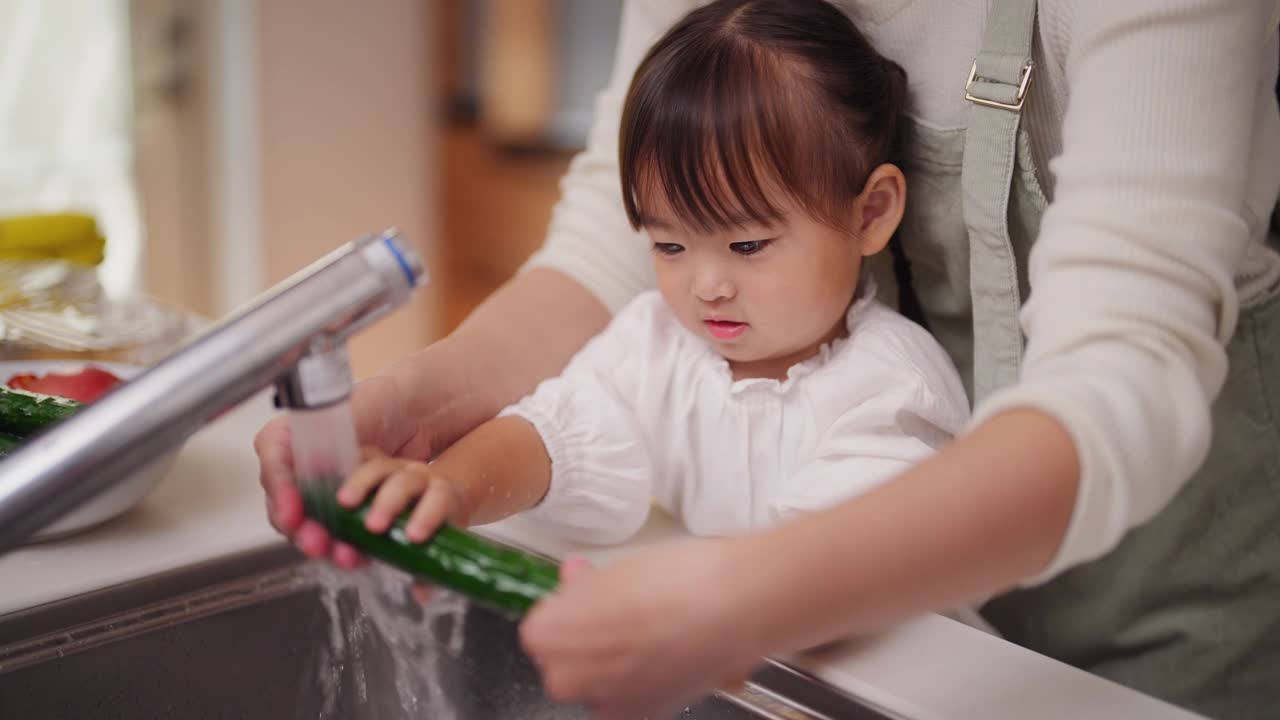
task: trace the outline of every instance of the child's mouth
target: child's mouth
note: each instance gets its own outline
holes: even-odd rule
[[[722,340],[727,340],[735,338],[743,333],[750,326],[746,323],[718,320],[705,320],[704,323],[713,337]]]

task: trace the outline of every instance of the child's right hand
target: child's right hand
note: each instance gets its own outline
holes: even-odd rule
[[[412,542],[424,542],[446,521],[465,525],[465,519],[461,495],[453,485],[426,463],[392,456],[375,447],[367,447],[362,450],[362,463],[342,485],[337,494],[338,502],[348,508],[358,507],[372,491],[376,490],[371,506],[365,517],[365,525],[371,532],[382,533],[388,530],[397,516],[416,500],[416,505],[406,525],[406,534]]]

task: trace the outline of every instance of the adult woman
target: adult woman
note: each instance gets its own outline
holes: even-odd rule
[[[1267,226],[1280,186],[1280,118],[1274,96],[1280,6],[1264,0],[1149,0],[1093,5],[1025,1],[965,2],[852,2],[855,19],[883,53],[906,67],[914,91],[915,151],[905,168],[912,193],[900,238],[924,320],[968,379],[977,417],[969,434],[893,483],[843,506],[763,535],[645,553],[570,581],[563,593],[534,610],[523,631],[551,692],[616,714],[646,709],[653,698],[676,702],[747,666],[761,653],[792,649],[922,611],[969,602],[1023,585],[989,604],[988,615],[1008,637],[1041,651],[1214,716],[1248,717],[1275,707],[1280,656],[1280,492],[1280,435],[1280,256],[1267,246]],[[615,183],[618,101],[644,48],[695,2],[639,0],[628,5],[613,84],[602,96],[591,144],[568,175],[546,248],[527,273],[492,298],[458,333],[361,388],[357,402],[362,439],[392,452],[426,456],[551,374],[626,299],[646,285],[644,247],[628,230]],[[279,425],[265,430],[258,443],[277,524],[313,553],[327,550],[323,533],[300,520]],[[778,588],[814,587],[802,597]]]

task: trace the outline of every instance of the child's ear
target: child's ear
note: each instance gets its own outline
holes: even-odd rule
[[[882,251],[898,228],[904,213],[906,192],[904,175],[896,165],[886,163],[878,166],[872,172],[855,201],[855,226],[860,245],[859,250],[863,256],[870,256]]]

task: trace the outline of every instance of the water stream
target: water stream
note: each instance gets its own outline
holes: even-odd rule
[[[320,687],[323,697],[321,720],[341,718],[340,698],[353,691],[358,705],[369,704],[369,686],[386,687],[367,675],[386,665],[365,657],[368,647],[384,646],[388,651],[398,702],[406,717],[440,720],[464,720],[446,692],[447,682],[440,676],[447,666],[457,667],[464,649],[463,623],[469,605],[462,596],[438,590],[428,604],[419,604],[412,596],[406,575],[376,563],[356,572],[342,571],[320,563],[308,566],[318,583],[320,598],[328,614],[329,630],[320,658]]]

